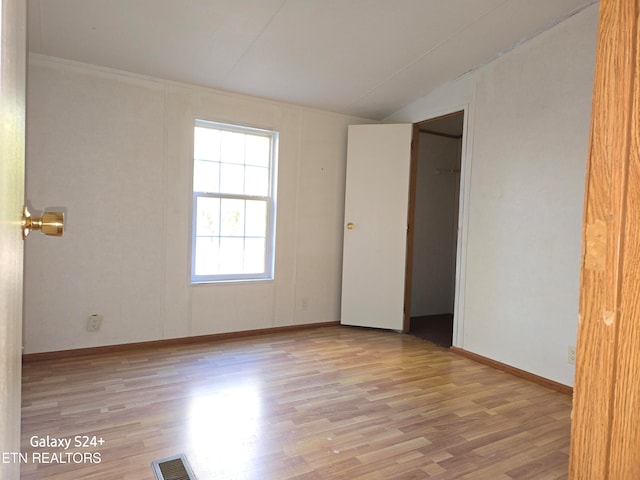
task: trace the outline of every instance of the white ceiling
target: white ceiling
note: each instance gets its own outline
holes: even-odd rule
[[[446,82],[459,76],[588,6],[598,0],[28,0],[28,43],[29,51],[163,78],[227,90],[376,119],[381,119]]]

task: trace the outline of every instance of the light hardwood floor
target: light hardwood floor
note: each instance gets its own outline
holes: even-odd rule
[[[26,363],[23,368],[22,451],[29,463],[23,463],[21,479],[136,479],[155,479],[149,462],[184,452],[199,480],[248,479],[460,479],[489,480],[567,478],[571,397],[485,366],[414,337],[395,333],[347,327],[327,327],[315,329],[198,344]],[[31,437],[71,438],[70,455],[58,457],[70,463],[32,463],[33,454],[65,452],[63,448],[29,446]],[[104,438],[103,446],[75,448],[74,436]],[[78,463],[78,453],[98,453],[100,463]]]

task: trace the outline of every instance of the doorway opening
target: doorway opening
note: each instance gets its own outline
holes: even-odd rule
[[[456,294],[456,264],[457,256],[461,166],[463,140],[464,110],[418,123],[414,127],[409,210],[409,228],[406,271],[405,312],[405,331],[447,348],[453,344],[454,309]]]

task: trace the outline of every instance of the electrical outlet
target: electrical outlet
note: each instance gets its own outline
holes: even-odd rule
[[[568,355],[567,360],[569,364],[575,364],[576,358],[576,347],[574,346],[569,346],[568,349]]]
[[[87,330],[90,331],[97,331],[100,329],[103,318],[103,316],[98,314],[94,314],[89,317],[89,318],[87,326]]]
[[[303,297],[301,300],[301,307],[302,311],[307,311],[309,307],[309,298],[307,297]]]

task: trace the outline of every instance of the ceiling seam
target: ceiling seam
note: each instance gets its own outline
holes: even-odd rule
[[[260,31],[253,39],[250,44],[246,47],[241,55],[237,59],[225,75],[225,79],[228,79],[233,73],[238,64],[240,63],[247,54],[250,49],[254,46],[274,20],[282,10],[285,5],[289,0],[283,0],[280,5],[277,9],[265,23]]]
[[[576,8],[564,16],[558,18],[541,28],[524,37],[517,42],[507,47],[485,61],[474,66],[459,75],[450,81],[455,81],[460,78],[491,63],[502,56],[541,34],[568,19],[599,2],[601,0],[590,0],[588,4]]]
[[[417,63],[422,59],[445,44],[461,32],[477,22],[481,19],[498,9],[510,0],[503,0],[503,1],[490,10],[488,10],[471,21],[458,29],[445,39],[440,42],[436,45],[420,55],[412,61],[392,74],[384,80],[375,85],[364,94],[349,104],[349,107],[359,103],[380,87],[388,82]]]
[[[554,19],[540,28],[523,37],[517,42],[507,47],[499,52],[492,58],[487,61],[477,65],[470,70],[473,70],[492,62],[494,60],[513,50],[523,44],[570,18],[595,4],[599,2],[599,0],[589,0],[588,4],[577,7],[563,16]]]
[[[37,0],[38,29],[40,46],[40,51],[42,51],[44,55],[49,55],[49,53],[45,46],[46,43],[44,37],[44,29],[43,14],[42,10],[43,8],[41,0]]]

